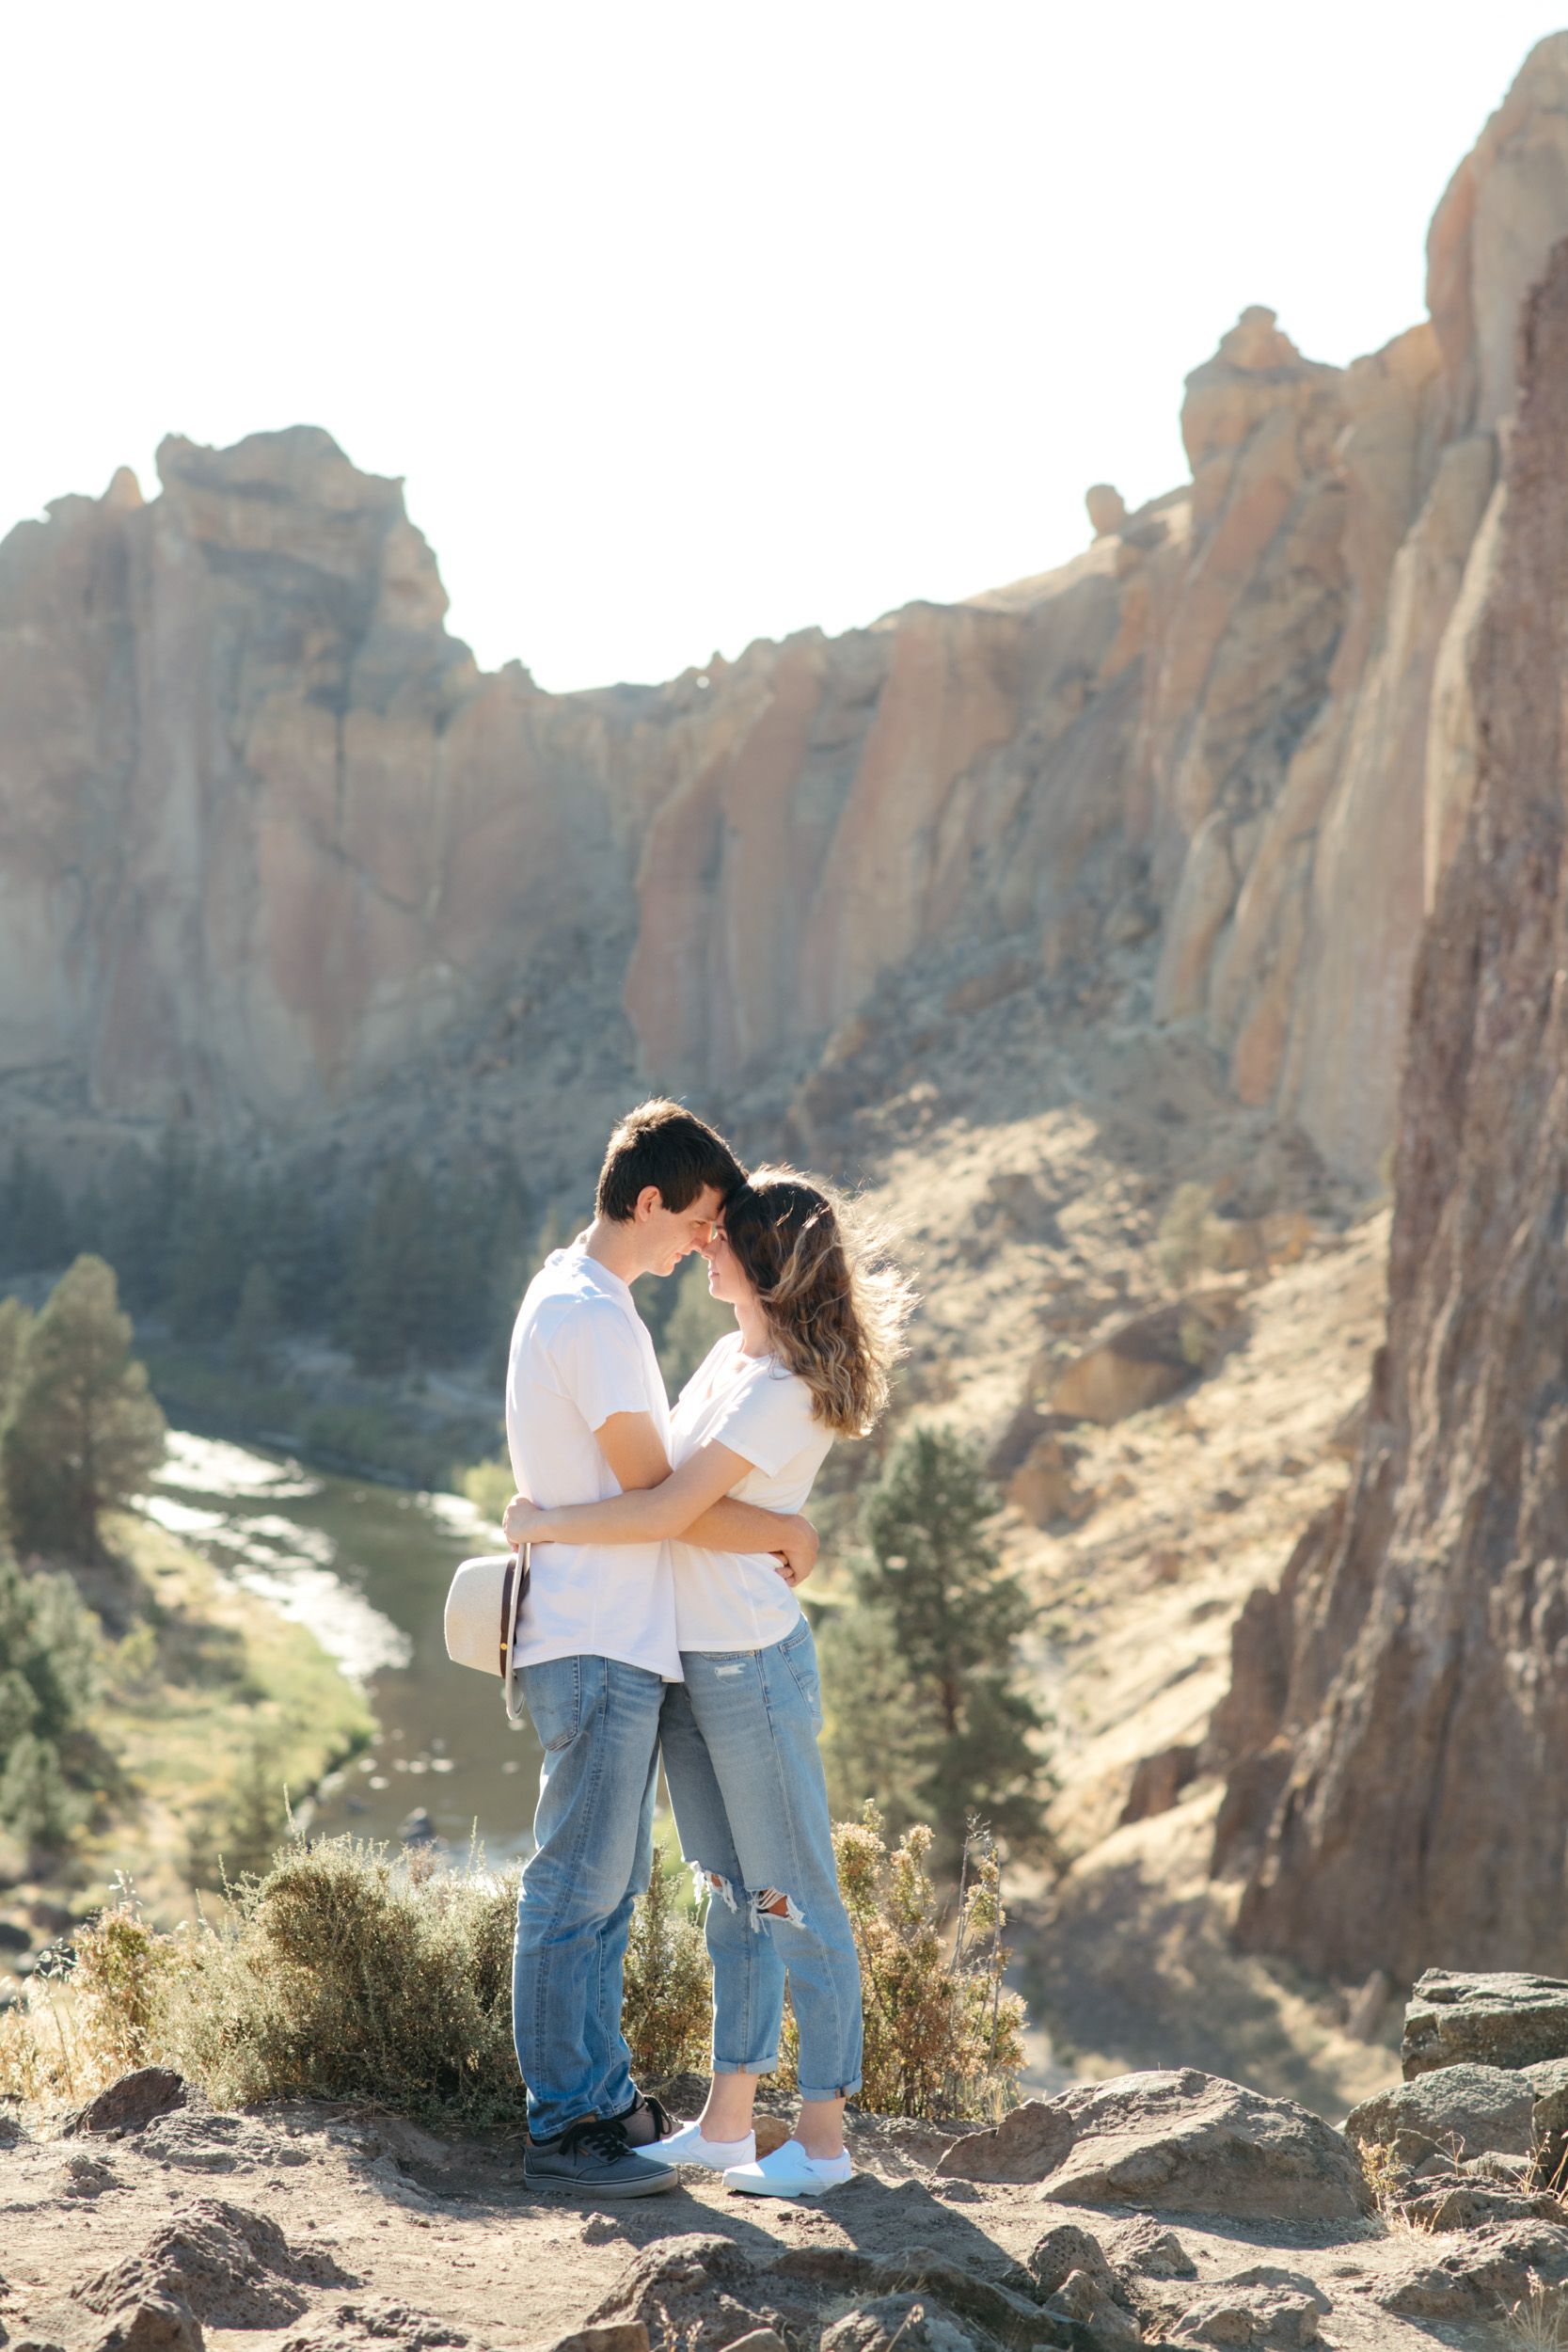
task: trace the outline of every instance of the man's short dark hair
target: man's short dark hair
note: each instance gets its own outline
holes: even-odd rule
[[[667,1211],[686,1210],[708,1185],[725,1199],[744,1179],[744,1172],[724,1140],[703,1120],[672,1100],[655,1098],[637,1106],[622,1119],[610,1137],[597,1184],[595,1213],[613,1221],[630,1220],[642,1189],[656,1186]]]

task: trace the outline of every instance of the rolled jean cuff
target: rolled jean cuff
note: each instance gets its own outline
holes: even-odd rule
[[[823,2102],[857,2096],[863,2087],[863,2079],[858,2074],[850,2082],[827,2088],[809,2088],[803,2083],[798,2084],[798,2095],[804,2102]]]
[[[744,2074],[752,2075],[765,2075],[775,2072],[779,2064],[779,2054],[776,2049],[773,2054],[755,2059],[740,2060],[712,2059],[711,2071],[714,2075]]]

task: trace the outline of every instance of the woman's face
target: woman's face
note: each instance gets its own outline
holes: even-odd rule
[[[707,1263],[709,1292],[712,1296],[736,1308],[745,1307],[754,1300],[755,1293],[736,1253],[730,1245],[721,1215],[714,1223],[705,1252]]]

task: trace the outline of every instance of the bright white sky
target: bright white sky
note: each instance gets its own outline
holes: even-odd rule
[[[1185,478],[1176,423],[1182,380],[1248,302],[1267,302],[1309,356],[1342,362],[1422,316],[1423,232],[1440,190],[1533,42],[1560,21],[1534,0],[1315,0],[1310,9],[1235,0],[53,0],[5,11],[0,188],[11,351],[0,417],[0,532],[64,490],[101,491],[121,461],[153,489],[152,450],[169,430],[215,445],[298,421],[325,424],[361,468],[405,477],[408,509],[437,552],[456,629],[488,667],[516,656],[550,689],[652,678],[816,622],[835,632],[917,596],[944,599],[1049,567],[1086,543],[1083,489],[1108,478],[1134,503]]]

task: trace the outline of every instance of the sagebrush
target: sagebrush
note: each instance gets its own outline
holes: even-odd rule
[[[372,2099],[407,2114],[520,2130],[525,2111],[511,2034],[512,1949],[519,1869],[488,1870],[474,1854],[462,1867],[345,1837],[283,1847],[264,1871],[230,1886],[224,1910],[163,1933],[147,1924],[128,1893],[0,2010],[0,2097],[44,2104],[83,2100],[135,2065],[175,2066],[220,2106],[293,2096]],[[835,1830],[841,1879],[865,1976],[866,2057],[863,2108],[907,2115],[991,2115],[1007,2093],[1022,2063],[1022,2004],[1002,1987],[1001,1913],[993,1856],[974,1848],[955,1937],[944,1935],[926,1862],[931,1832],[914,1829],[890,1853],[871,1807],[864,1821]],[[697,1915],[662,1856],[636,1915],[626,1961],[625,2020],[638,2074],[648,2080],[707,2065],[712,1981]],[[793,2034],[779,2080],[793,2085]]]

